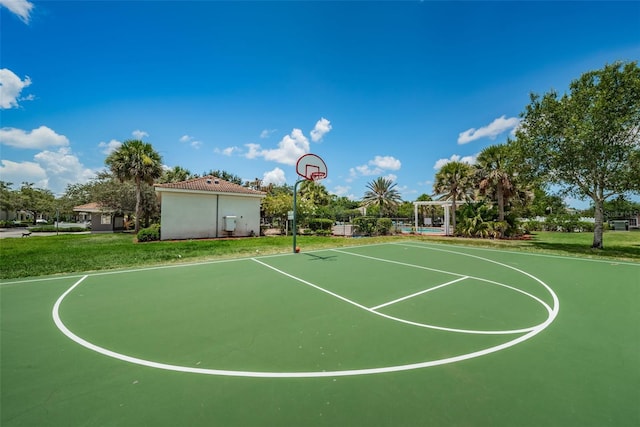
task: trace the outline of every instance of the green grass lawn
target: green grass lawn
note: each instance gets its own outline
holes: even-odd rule
[[[231,239],[174,241],[166,242],[136,243],[133,234],[96,234],[41,236],[34,234],[31,238],[0,239],[0,279],[4,279],[101,270],[229,257],[260,255],[292,251],[292,237],[283,236]],[[611,258],[623,260],[640,261],[640,232],[606,232],[604,238],[605,249],[601,250],[590,249],[593,237],[592,233],[564,233],[538,232],[529,240],[499,240],[420,236],[396,236],[369,238],[353,238],[298,236],[297,242],[303,251],[331,247],[339,247],[397,240],[407,238],[430,241],[568,255]]]

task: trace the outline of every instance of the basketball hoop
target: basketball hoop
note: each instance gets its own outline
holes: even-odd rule
[[[296,171],[299,176],[307,180],[315,181],[323,179],[327,177],[327,168],[325,162],[318,156],[314,154],[305,154],[298,159],[296,166]]]
[[[326,177],[326,173],[320,172],[313,172],[311,175],[311,180],[315,181],[318,180],[323,179]]]
[[[293,253],[299,253],[300,249],[296,244],[296,234],[297,190],[298,184],[306,180],[314,182],[323,179],[327,177],[327,167],[324,161],[318,156],[314,154],[305,154],[299,158],[296,164],[296,172],[303,179],[299,180],[294,184],[293,193],[293,210],[292,221],[293,249]]]

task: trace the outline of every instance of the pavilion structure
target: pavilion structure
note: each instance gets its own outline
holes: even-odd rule
[[[450,201],[441,200],[439,201],[419,201],[413,202],[414,206],[415,227],[416,233],[419,227],[418,222],[418,206],[440,206],[444,208],[444,227],[445,235],[447,236],[451,235],[450,224],[450,211],[453,203]]]

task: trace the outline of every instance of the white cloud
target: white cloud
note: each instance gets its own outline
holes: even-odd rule
[[[253,159],[258,157],[262,157],[266,160],[289,165],[295,165],[298,159],[305,154],[310,153],[310,144],[309,140],[304,134],[301,129],[294,128],[289,135],[284,136],[279,142],[276,149],[262,148],[260,144],[248,143],[244,145],[249,149],[244,155],[246,158]],[[321,118],[316,124],[314,128],[311,132],[311,137],[314,142],[320,141],[325,134],[331,130],[330,122],[326,118]],[[265,138],[269,137],[274,130],[262,130],[260,137]]]
[[[347,196],[352,187],[348,186],[342,186],[339,185],[335,186],[332,192],[334,194],[341,197],[346,196]]]
[[[441,159],[437,160],[434,166],[434,170],[439,170],[448,163],[453,161],[466,163],[472,165],[476,163],[477,153],[476,155],[460,157],[462,156],[455,154],[448,159]]]
[[[31,85],[31,80],[27,75],[23,81],[14,73],[10,70],[5,68],[0,70],[0,109],[8,109],[20,106],[17,101],[22,100],[32,100],[34,96],[29,96],[25,98],[20,98],[20,94],[23,89]]]
[[[266,185],[271,184],[278,185],[282,185],[286,183],[285,171],[277,167],[272,170],[264,173],[263,176],[263,184]]]
[[[275,131],[276,133],[276,129],[264,129],[260,134],[260,138],[263,139],[269,138]]]
[[[249,150],[245,155],[246,158],[252,159],[258,157],[263,157],[267,160],[289,165],[295,165],[298,159],[303,155],[309,153],[310,149],[310,145],[308,140],[304,135],[301,130],[296,128],[292,130],[291,134],[285,136],[278,144],[278,148],[272,149],[262,149],[259,144],[250,143],[245,145]]]
[[[384,178],[390,181],[395,182],[397,181],[397,175],[393,174],[387,174],[387,175],[382,178]]]
[[[34,183],[37,188],[47,188],[47,176],[46,172],[38,163],[25,161],[26,162],[16,162],[2,159],[4,160],[0,160],[0,180],[14,184],[14,188],[18,188],[24,182]]]
[[[367,164],[354,167],[350,169],[350,178],[352,179],[358,176],[368,176],[381,175],[390,170],[399,170],[401,167],[401,162],[397,159],[391,156],[375,156],[374,159],[370,160]]]
[[[135,130],[132,132],[132,136],[138,140],[141,140],[150,135],[146,132],[141,130]]]
[[[382,169],[389,170],[399,170],[401,167],[401,162],[397,159],[391,156],[377,156],[368,163],[374,165]]]
[[[188,135],[184,135],[178,140],[182,143],[189,143],[190,146],[195,149],[199,149],[203,144],[201,141],[197,140],[193,137]]]
[[[84,183],[95,176],[95,171],[84,167],[68,147],[62,147],[55,151],[42,151],[34,156],[34,162],[25,161],[20,163],[7,160],[1,160],[2,166],[0,166],[0,176],[3,181],[16,183],[29,182],[34,183],[35,187],[51,190],[55,195],[61,195],[65,191],[68,184]]]
[[[259,144],[249,143],[244,145],[250,150],[245,154],[245,157],[249,159],[253,159],[260,156],[261,154],[261,148]]]
[[[84,183],[94,176],[95,172],[83,166],[80,162],[77,156],[74,155],[68,147],[62,147],[56,151],[44,151],[35,155],[34,158],[42,168],[46,171],[48,182],[48,188],[56,194],[62,194],[68,184]]]
[[[360,175],[362,176],[366,176],[379,175],[384,172],[381,168],[370,168],[369,165],[362,165],[350,169],[350,175],[353,177]]]
[[[319,120],[317,122],[314,128],[310,133],[312,141],[315,142],[319,142],[323,137],[326,134],[332,129],[332,127],[329,120],[328,120],[323,117]]]
[[[19,17],[24,23],[28,24],[30,20],[30,13],[34,6],[33,4],[26,0],[0,0],[0,6],[4,6]]]
[[[110,140],[112,141],[106,142],[101,142],[97,145],[102,149],[101,151],[103,154],[108,155],[117,150],[122,144],[121,142],[114,139]]]
[[[521,120],[515,117],[507,118],[503,115],[492,122],[487,126],[478,129],[474,128],[471,128],[459,134],[458,140],[458,144],[465,144],[481,138],[487,137],[494,139],[500,134],[510,129],[516,128]]]
[[[407,186],[403,186],[399,188],[397,187],[396,187],[401,194],[403,200],[413,200],[418,193],[418,191],[414,189],[412,189]]]
[[[214,148],[214,153],[221,154],[227,156],[231,156],[236,152],[241,151],[240,147],[232,146],[231,147],[223,148],[225,149]]]
[[[29,132],[20,129],[4,127],[0,129],[0,144],[2,144],[18,148],[31,149],[43,149],[50,146],[65,146],[69,145],[69,141],[66,136],[58,134],[51,129],[45,126],[42,126]]]

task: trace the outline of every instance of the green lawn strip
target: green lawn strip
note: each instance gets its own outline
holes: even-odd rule
[[[5,279],[123,268],[138,266],[205,260],[226,257],[248,256],[258,254],[287,253],[292,251],[292,238],[288,236],[235,239],[194,240],[144,243],[140,244],[134,242],[134,236],[130,234],[84,234],[80,235],[38,236],[21,239],[0,239],[0,279]],[[298,236],[298,244],[304,252],[322,248],[341,247],[392,241],[408,240],[446,243],[541,253],[550,253],[625,260],[640,261],[640,232],[605,232],[605,250],[590,250],[592,233],[560,233],[538,232],[529,240],[505,240],[475,239],[429,236],[395,236],[355,239],[334,237]]]
[[[536,232],[531,242],[533,248],[552,252],[567,254],[578,254],[595,257],[609,257],[613,258],[617,257],[640,261],[640,231],[609,231],[604,234],[604,249],[600,250],[590,248],[593,241],[593,237],[592,233],[569,233],[547,232]]]
[[[451,237],[425,236],[415,236],[415,239],[436,243],[444,243],[465,246],[483,247],[506,250],[573,256],[581,256],[596,259],[615,259],[633,261],[640,261],[640,231],[609,231],[604,233],[604,249],[592,249],[593,233],[571,233],[538,231],[534,233],[526,240],[512,240],[478,239]]]
[[[287,253],[292,251],[292,237],[272,237],[233,239],[221,239],[135,243],[134,238],[131,234],[87,234],[83,235],[65,235],[17,239],[0,239],[0,253],[2,260],[0,264],[0,278],[5,279],[80,272],[95,271],[142,266],[244,256],[261,255],[273,253]],[[315,248],[341,246],[353,244],[355,239],[308,236],[299,236],[299,244],[306,248]],[[367,242],[376,241],[368,238]]]

